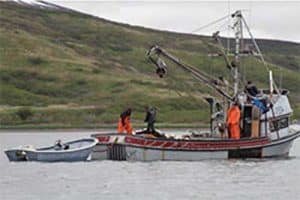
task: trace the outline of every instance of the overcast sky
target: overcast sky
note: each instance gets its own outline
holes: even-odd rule
[[[276,39],[290,41],[300,42],[300,1],[291,1],[287,2],[283,1],[242,1],[172,1],[168,0],[162,1],[108,1],[99,1],[61,0],[47,0],[50,2],[107,19],[119,22],[159,29],[179,32],[190,33],[194,30],[213,21],[239,9],[245,10],[244,15],[252,31],[253,35],[257,38],[263,38]],[[209,28],[204,29],[196,34],[201,34],[210,35],[215,31],[221,29],[224,36],[228,36],[228,23],[225,21]]]

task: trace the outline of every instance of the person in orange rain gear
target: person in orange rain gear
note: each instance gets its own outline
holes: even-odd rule
[[[234,103],[228,110],[227,115],[227,124],[226,122],[228,129],[228,134],[230,138],[235,139],[240,139],[240,114],[241,116],[240,109],[238,103]]]
[[[131,134],[133,133],[133,129],[131,125],[130,120],[131,112],[132,112],[131,108],[129,108],[121,114],[120,115],[118,125],[118,133],[120,134],[124,133],[125,129],[127,133],[127,134]]]

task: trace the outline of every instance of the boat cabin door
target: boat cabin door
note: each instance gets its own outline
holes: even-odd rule
[[[244,105],[243,111],[242,124],[242,128],[241,137],[259,137],[260,135],[260,110],[258,107],[250,105]]]

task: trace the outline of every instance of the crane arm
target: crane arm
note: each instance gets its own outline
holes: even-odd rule
[[[183,63],[177,58],[169,53],[164,49],[156,45],[150,48],[147,54],[147,55],[151,62],[155,64],[157,68],[156,71],[158,75],[162,78],[166,73],[167,71],[165,62],[159,57],[162,56],[166,58],[174,63],[186,71],[192,74],[194,78],[195,78],[210,87],[217,91],[218,94],[232,101],[233,101],[233,97],[232,97],[227,93],[224,91],[224,87],[229,87],[224,82],[219,79],[214,78],[201,71],[194,67]],[[156,60],[153,56],[153,55],[157,55],[158,57]]]

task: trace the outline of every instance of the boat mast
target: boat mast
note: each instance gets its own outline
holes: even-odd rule
[[[233,28],[235,32],[235,52],[234,69],[234,95],[232,96],[236,97],[237,93],[238,95],[239,83],[239,76],[240,58],[240,51],[242,44],[243,35],[242,20],[242,15],[240,9],[233,14],[232,15],[233,18],[235,18],[235,22],[233,26]]]

